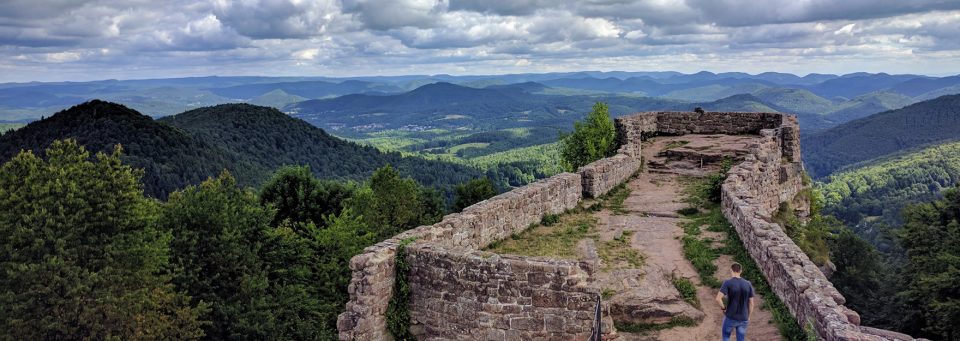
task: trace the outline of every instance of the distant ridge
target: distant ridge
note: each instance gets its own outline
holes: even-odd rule
[[[847,165],[871,159],[910,148],[958,139],[960,139],[960,95],[949,95],[911,105],[900,109],[887,111],[849,122],[816,134],[805,137],[802,144],[805,162],[808,172],[817,177],[825,176]]]
[[[479,171],[469,167],[413,158],[404,158],[396,153],[385,153],[336,138],[305,122],[288,116],[275,109],[247,104],[226,104],[192,110],[156,121],[122,105],[98,100],[94,100],[70,108],[0,137],[0,162],[4,162],[21,150],[28,149],[40,154],[55,139],[73,138],[92,151],[109,151],[118,143],[124,146],[124,162],[145,170],[143,181],[147,195],[163,198],[173,191],[190,184],[195,184],[226,169],[233,173],[243,185],[256,186],[266,179],[275,169],[283,165],[306,164],[321,178],[362,180],[383,165],[390,164],[428,186],[448,187],[481,175]]]

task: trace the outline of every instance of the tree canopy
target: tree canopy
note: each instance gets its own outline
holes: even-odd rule
[[[592,110],[583,121],[574,123],[574,132],[561,136],[560,154],[564,165],[571,172],[578,168],[605,157],[611,156],[615,153],[617,148],[615,128],[606,104],[597,102]]]
[[[139,178],[143,173],[121,164],[121,150],[118,145],[111,154],[98,153],[94,158],[74,140],[52,142],[43,159],[30,152],[23,152],[4,164],[0,173],[0,264],[0,327],[10,339],[56,339],[60,340],[153,338],[162,339],[196,339],[202,335],[200,315],[206,312],[206,304],[201,302],[190,303],[190,297],[174,289],[168,273],[169,234],[156,227],[157,205],[143,196]]]

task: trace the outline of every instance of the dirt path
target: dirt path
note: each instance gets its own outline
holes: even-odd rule
[[[683,170],[675,173],[696,174],[699,161],[658,159],[657,152],[667,146],[676,146],[680,140],[695,150],[709,152],[712,146],[717,152],[735,153],[746,146],[748,137],[729,136],[725,137],[705,136],[686,136],[658,139],[654,144],[644,147],[645,160],[661,165],[652,172],[646,171],[628,184],[632,194],[624,201],[624,207],[629,213],[615,216],[608,211],[598,213],[600,232],[605,238],[623,231],[633,231],[631,246],[642,251],[646,258],[645,263],[647,267],[659,267],[666,276],[674,275],[689,278],[697,285],[697,297],[700,303],[700,309],[705,315],[703,321],[693,327],[676,327],[659,331],[643,333],[620,333],[620,340],[719,340],[723,314],[714,300],[717,290],[701,284],[697,272],[689,261],[683,256],[682,243],[683,229],[678,225],[682,220],[675,211],[688,206],[683,201],[683,185],[678,182],[678,175],[669,171],[671,162],[678,165]],[[752,340],[781,340],[780,336],[769,311],[757,308],[752,318],[747,337]],[[722,256],[714,262],[718,267],[716,277],[721,280],[729,277],[728,269],[731,261],[729,256]],[[757,302],[762,302],[759,296]]]

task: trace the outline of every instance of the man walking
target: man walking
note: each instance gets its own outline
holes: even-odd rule
[[[754,290],[751,283],[741,277],[742,267],[738,262],[731,265],[731,278],[723,282],[721,286],[720,291],[716,296],[716,300],[720,305],[725,315],[722,326],[722,341],[729,341],[731,332],[735,329],[738,341],[744,341],[748,325],[749,317],[752,313],[754,306],[753,298],[754,296]],[[726,297],[726,304],[723,302]]]

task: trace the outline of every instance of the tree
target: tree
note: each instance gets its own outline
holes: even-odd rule
[[[907,206],[903,211],[904,224],[900,240],[907,256],[907,262],[904,268],[905,290],[901,294],[910,310],[903,313],[906,331],[919,336],[926,336],[934,339],[957,340],[960,336],[960,327],[954,321],[960,321],[960,275],[960,196],[960,189],[955,188],[944,191],[944,199],[927,203]]]
[[[495,196],[497,192],[489,178],[481,178],[469,181],[469,182],[457,185],[455,189],[455,199],[453,209],[453,211],[458,212],[471,205],[489,198]]]
[[[569,171],[574,171],[578,168],[605,157],[615,155],[617,147],[615,128],[606,104],[597,102],[592,110],[583,121],[574,123],[574,131],[561,137],[560,154],[565,168]]]
[[[324,220],[324,216],[330,214],[339,215],[343,208],[343,202],[350,197],[355,189],[354,184],[325,180],[318,180],[312,174],[308,166],[286,166],[279,169],[263,188],[260,195],[260,203],[271,205],[277,210],[270,224],[276,227],[285,221],[321,224]]]
[[[122,339],[145,338],[170,339],[197,339],[203,334],[198,316],[205,311],[205,304],[190,305],[188,297],[174,290],[165,271],[168,267],[168,235],[155,227],[156,205],[145,197],[138,181],[143,172],[121,164],[121,149],[118,144],[111,155],[98,153],[93,161],[88,152],[73,140],[53,141],[43,160],[29,152],[22,152],[4,165],[0,175],[0,267],[0,330],[10,339]]]
[[[238,188],[233,177],[225,172],[218,177],[174,193],[163,207],[161,222],[172,232],[173,263],[179,270],[174,280],[177,287],[189,293],[196,299],[211,303],[212,310],[207,316],[213,323],[206,329],[209,337],[219,339],[300,339],[333,333],[326,327],[327,321],[319,319],[322,298],[316,289],[316,273],[312,265],[317,255],[311,238],[306,238],[300,233],[310,233],[311,229],[283,225],[277,228],[269,226],[275,211],[261,205],[253,192]]]
[[[410,228],[418,226],[426,214],[423,206],[422,189],[413,179],[401,177],[399,173],[388,164],[374,172],[367,186],[359,190],[349,199],[348,207],[361,214],[368,229],[374,232],[378,240],[383,240]]]

